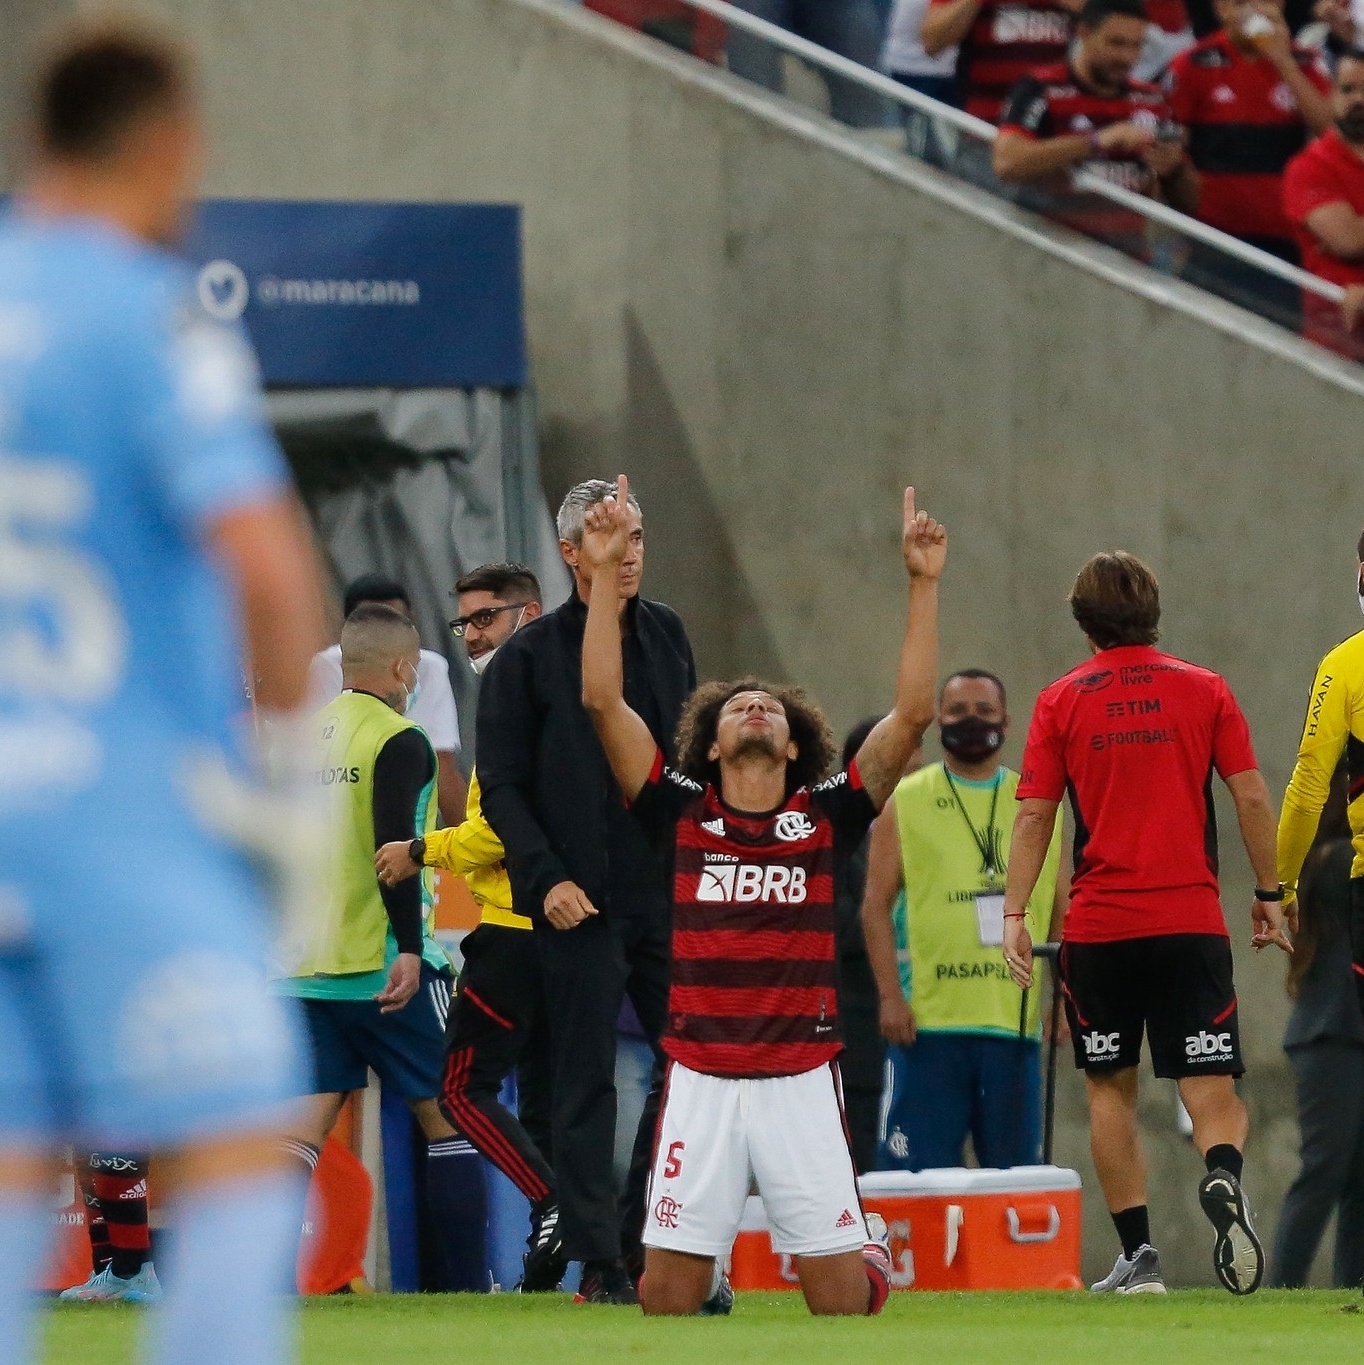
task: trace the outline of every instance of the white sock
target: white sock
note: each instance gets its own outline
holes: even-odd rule
[[[5,1359],[19,1365],[36,1359],[36,1321],[41,1301],[35,1289],[51,1230],[49,1211],[42,1196],[0,1198],[0,1265],[7,1269],[0,1277],[0,1349]]]
[[[295,1358],[294,1298],[279,1291],[298,1243],[299,1178],[292,1172],[276,1172],[186,1192],[172,1208],[169,1253],[163,1257],[168,1288],[161,1311],[150,1315],[151,1359],[158,1365],[284,1365]]]

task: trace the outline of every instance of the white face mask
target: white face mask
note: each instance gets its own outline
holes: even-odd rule
[[[1356,591],[1362,613],[1364,611],[1364,570],[1357,571],[1356,584]]]
[[[500,647],[499,645],[476,657],[469,655],[469,663],[476,675],[481,677]],[[521,626],[526,608],[523,606],[510,633],[514,634]]]
[[[413,683],[410,688],[403,684],[407,695],[403,714],[410,714],[416,705],[421,692],[421,683],[419,674],[414,668]]]

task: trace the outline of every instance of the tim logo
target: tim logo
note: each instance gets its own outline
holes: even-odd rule
[[[814,825],[803,812],[791,812],[787,811],[778,816],[775,823],[774,832],[777,838],[785,842],[797,842],[810,837],[816,832]]]
[[[249,286],[244,272],[234,263],[225,259],[217,259],[201,267],[197,282],[197,293],[200,304],[211,317],[221,321],[235,321],[242,316],[249,298]]]
[[[1204,1030],[1198,1034],[1186,1037],[1186,1057],[1192,1060],[1213,1060],[1222,1061],[1231,1059],[1232,1040],[1230,1032],[1214,1033]]]
[[[678,1218],[682,1209],[682,1205],[669,1196],[664,1195],[657,1202],[653,1211],[655,1221],[662,1227],[675,1230],[678,1225]]]
[[[695,898],[702,903],[751,903],[802,904],[806,899],[806,869],[778,865],[725,864],[705,867],[701,873]]]
[[[1093,693],[1101,691],[1112,685],[1114,681],[1114,675],[1112,670],[1105,669],[1084,675],[1074,681],[1072,685],[1075,690],[1084,693]]]
[[[1082,1036],[1087,1058],[1094,1060],[1113,1058],[1117,1055],[1120,1043],[1120,1032],[1106,1033],[1092,1032]]]

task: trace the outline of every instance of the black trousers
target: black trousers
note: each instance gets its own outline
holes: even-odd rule
[[[548,1035],[539,955],[533,931],[483,924],[467,935],[462,945],[465,963],[447,1025],[445,1066],[438,1105],[448,1120],[534,1204],[543,1204],[554,1195],[555,1179],[549,1160],[550,1069]],[[502,1085],[515,1067],[518,1073],[520,1120],[499,1101]]]
[[[1296,1081],[1301,1137],[1301,1169],[1285,1197],[1278,1224],[1269,1283],[1275,1287],[1303,1288],[1323,1234],[1333,1212],[1337,1219],[1332,1282],[1338,1288],[1359,1288],[1364,1278],[1364,1045],[1347,1040],[1327,1038],[1285,1049]]]
[[[657,1045],[666,1019],[671,931],[664,906],[634,914],[604,913],[568,930],[558,930],[539,920],[535,929],[551,1026],[553,1147],[565,1254],[572,1260],[601,1260],[637,1255],[643,1227],[647,1180],[661,1096],[662,1056]],[[617,1198],[612,1173],[616,1107],[614,1075],[618,1015],[627,993],[656,1056],[655,1074],[637,1133],[630,1173],[623,1196]]]

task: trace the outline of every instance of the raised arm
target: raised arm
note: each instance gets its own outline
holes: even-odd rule
[[[622,637],[620,615],[620,569],[629,546],[629,485],[624,473],[617,478],[617,493],[586,510],[581,552],[591,576],[582,661],[583,705],[593,722],[618,785],[627,800],[633,800],[647,782],[657,754],[657,744],[643,719],[629,706],[624,697]]]
[[[888,800],[915,749],[935,717],[935,692],[938,663],[938,582],[947,558],[947,529],[916,506],[914,488],[905,489],[902,550],[909,577],[908,620],[898,666],[894,709],[872,730],[856,756],[856,763],[865,791],[879,810]]]

